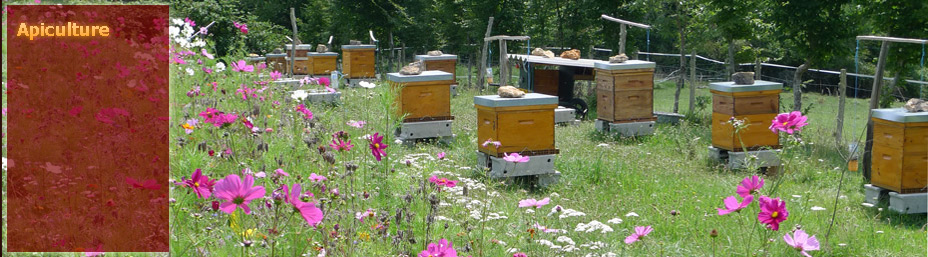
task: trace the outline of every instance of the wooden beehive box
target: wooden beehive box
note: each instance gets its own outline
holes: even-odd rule
[[[533,90],[536,93],[558,96],[559,84],[559,77],[560,71],[556,69],[543,69],[546,65],[534,65],[532,78]]]
[[[710,83],[710,90],[713,95],[712,136],[712,145],[717,148],[734,151],[756,150],[766,148],[779,148],[779,136],[769,130],[772,121],[779,113],[779,95],[782,90],[782,83],[757,80],[751,85],[736,85],[732,82],[722,82]],[[746,127],[736,136],[731,119],[745,120]]]
[[[375,45],[342,45],[342,71],[347,78],[373,78],[375,75]]]
[[[319,52],[310,52],[306,54],[310,68],[308,69],[310,75],[328,75],[337,69],[337,60],[338,54],[333,52],[317,53]]]
[[[278,54],[270,53],[266,55],[266,62],[269,69],[273,71],[277,71],[283,73],[288,73],[289,67],[286,60],[287,54]]]
[[[398,95],[396,96],[397,114],[401,115],[405,114],[404,122],[430,121],[437,120],[449,120],[453,119],[450,112],[450,88],[453,78],[451,74],[443,71],[424,71],[418,75],[402,75],[398,73],[387,73],[387,79],[393,87],[397,88]]]
[[[311,70],[312,66],[308,58],[309,57],[296,57],[292,59],[295,60],[292,66],[294,70],[292,74],[299,75],[308,75],[310,70]],[[290,57],[286,57],[287,63],[287,68],[289,68],[291,59]]]
[[[873,138],[871,180],[873,185],[904,194],[927,192],[926,187],[928,180],[928,113],[924,112],[916,113],[910,113],[901,108],[894,109],[875,109],[872,114],[873,128]]]
[[[537,93],[528,93],[522,98],[502,98],[497,95],[475,96],[474,101],[477,112],[478,145],[488,140],[499,141],[502,145],[497,149],[493,144],[486,147],[478,146],[478,150],[491,156],[502,157],[506,153],[518,152],[524,155],[540,155],[555,154],[559,152],[555,146],[554,121],[554,111],[558,104],[558,97]]]
[[[308,52],[312,51],[313,47],[312,45],[308,44],[297,44],[295,54],[294,56],[299,57],[305,57]],[[293,45],[291,44],[286,44],[285,46],[286,50],[285,54],[289,55],[291,54],[293,49]]]
[[[451,74],[455,81],[456,79],[456,69],[457,55],[447,54],[443,54],[439,56],[419,55],[415,55],[415,60],[422,61],[425,65],[426,70],[435,70],[447,72]]]
[[[597,118],[603,120],[614,123],[648,121],[657,120],[653,113],[653,80],[655,63],[637,60],[629,60],[623,63],[611,63],[604,61],[598,61],[594,63],[597,98]]]

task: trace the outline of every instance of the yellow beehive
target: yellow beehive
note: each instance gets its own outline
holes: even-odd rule
[[[343,53],[342,62],[342,71],[347,78],[373,78],[375,75],[375,45],[343,45],[342,48]]]
[[[768,129],[779,110],[779,94],[782,90],[782,84],[773,82],[757,80],[753,85],[736,85],[732,82],[724,82],[710,83],[710,90],[713,96],[712,133],[712,145],[717,148],[733,151],[757,150],[765,148],[779,148],[779,136]],[[732,119],[743,120],[747,126],[736,134]]]
[[[525,155],[538,155],[557,154],[559,150],[555,147],[554,120],[554,110],[557,106],[558,101],[557,97],[538,93],[530,93],[521,98],[502,98],[496,95],[482,96],[475,96],[474,101],[477,112],[478,145],[488,140],[499,141],[502,145],[498,148],[491,145],[486,147],[478,146],[479,151],[492,156],[501,157],[506,153],[516,152]]]
[[[453,79],[454,77],[456,81],[456,69],[457,55],[445,54],[438,56],[420,55],[416,55],[414,59],[422,61],[425,65],[426,70],[435,70],[447,72],[451,74]]]
[[[398,94],[395,99],[397,107],[397,115],[405,115],[404,122],[409,122],[443,120],[452,120],[450,109],[450,87],[453,78],[450,73],[439,71],[425,71],[418,75],[402,75],[398,73],[387,73],[387,79],[391,85],[397,89]]]
[[[310,67],[308,70],[310,75],[328,75],[335,71],[337,67],[337,60],[338,54],[333,52],[317,53],[319,52],[308,52],[307,55],[309,66]]]
[[[928,113],[909,113],[901,108],[896,109],[873,109],[873,141],[871,171],[871,184],[903,194],[927,192],[926,187],[928,180]]]

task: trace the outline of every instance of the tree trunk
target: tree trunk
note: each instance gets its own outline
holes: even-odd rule
[[[735,62],[735,47],[733,38],[729,38],[728,41],[728,54],[727,58],[728,66],[727,68],[728,72],[727,76],[730,76],[737,71],[736,65]]]
[[[490,36],[493,23],[495,17],[489,17],[487,29],[484,38],[479,39],[483,42],[483,46],[481,52],[480,59],[477,60],[478,77],[477,78],[477,87],[481,90],[485,89],[486,73],[486,63],[488,51],[489,42],[484,39]]]
[[[685,76],[686,72],[685,61],[685,23],[682,18],[678,18],[680,45],[679,53],[680,55],[679,64],[680,66],[679,71],[680,71],[674,98],[673,113],[678,113],[679,109],[679,100],[681,91],[684,85]]]
[[[689,69],[690,75],[690,81],[689,110],[690,114],[695,113],[696,85],[696,54],[693,50],[690,59],[690,65]]]
[[[879,99],[881,94],[881,89],[883,81],[884,70],[890,42],[886,41],[882,41],[881,48],[874,77],[874,80],[871,92],[871,97],[869,105],[867,121],[867,132],[865,144],[865,150],[863,156],[864,159],[862,165],[863,170],[862,174],[864,177],[866,182],[870,182],[872,169],[871,168],[872,160],[871,155],[873,144],[873,123],[871,119],[872,113],[870,110],[878,108]]]
[[[792,87],[794,99],[794,103],[793,110],[796,111],[801,111],[802,101],[801,97],[802,95],[801,91],[802,81],[802,76],[808,68],[809,64],[809,60],[807,58],[804,63],[798,67],[794,75],[793,83]]]

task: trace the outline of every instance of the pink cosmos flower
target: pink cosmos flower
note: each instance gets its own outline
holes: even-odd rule
[[[519,163],[524,163],[529,161],[531,159],[527,156],[522,156],[517,153],[510,153],[506,155],[502,158],[506,161],[510,162]]]
[[[501,143],[498,141],[492,141],[491,139],[487,139],[482,145],[482,147],[486,147],[491,144],[496,146],[496,150],[497,149],[501,146]]]
[[[150,179],[143,181],[145,182],[140,182],[132,178],[126,177],[125,179],[126,183],[127,183],[133,186],[133,188],[145,189],[152,190],[157,190],[161,188],[162,187],[156,183],[158,182],[154,179]]]
[[[248,65],[245,60],[240,60],[232,63],[232,70],[238,72],[253,72],[254,70],[254,66],[252,65]]]
[[[331,82],[329,78],[323,77],[321,77],[317,79],[317,83],[326,87],[329,87],[331,84]]]
[[[323,176],[319,175],[315,173],[311,173],[311,175],[307,178],[310,180],[314,182],[319,182],[327,180],[327,178]]]
[[[275,171],[275,175],[276,174],[280,176],[290,177],[288,176],[290,176],[290,174],[281,169],[276,169]]]
[[[207,35],[208,33],[208,28],[205,26],[204,26],[200,28],[198,33],[202,35]]]
[[[192,174],[189,180],[182,177],[182,182],[178,182],[175,184],[185,187],[187,187],[194,191],[198,198],[202,198],[205,199],[210,197],[214,187],[216,180],[211,180],[206,176],[202,174],[201,169],[196,169]]]
[[[254,186],[254,178],[250,175],[245,175],[244,182],[237,174],[231,174],[217,183],[214,191],[216,199],[225,200],[221,203],[219,208],[224,212],[231,214],[240,206],[246,214],[250,214],[251,210],[248,206],[251,200],[262,198],[266,192],[265,188],[261,186]]]
[[[366,123],[365,121],[357,121],[351,120],[347,122],[347,125],[357,128],[363,128]]]
[[[374,217],[376,214],[374,210],[369,208],[364,212],[356,212],[356,219],[360,221],[361,222],[363,222],[365,217]]]
[[[301,104],[296,107],[296,111],[301,113],[304,114],[304,119],[308,120],[312,120],[314,117],[313,113],[309,110],[306,108],[304,104]]]
[[[522,200],[519,201],[519,203],[518,207],[522,208],[525,207],[530,207],[539,208],[543,206],[548,204],[550,202],[550,198],[545,197],[547,198],[545,198],[541,200],[537,200],[533,198]]]
[[[450,180],[446,178],[438,178],[438,177],[434,175],[428,179],[430,180],[428,181],[439,187],[455,187],[458,182],[458,181],[454,180]]]
[[[351,144],[351,140],[344,141],[340,138],[334,138],[330,144],[331,147],[336,150],[341,151],[350,151],[352,147],[355,147]]]
[[[804,256],[811,257],[806,251],[812,251],[820,249],[820,245],[817,239],[813,236],[809,237],[807,233],[802,230],[797,229],[791,237],[789,233],[785,234],[783,238],[786,243],[797,250]]]
[[[436,156],[439,160],[443,160],[444,159],[446,155],[445,152],[441,152],[436,155]]]
[[[254,126],[252,122],[251,122],[249,118],[244,118],[243,117],[242,122],[247,129],[253,133],[255,133],[259,131],[260,129]]]
[[[371,141],[369,146],[372,152],[377,161],[381,161],[382,157],[386,155],[385,151],[384,151],[388,146],[387,144],[383,143],[383,139],[384,137],[379,135],[379,133],[375,133],[375,134],[371,136],[370,141]]]
[[[652,227],[650,226],[637,226],[634,233],[626,238],[624,241],[627,244],[631,244],[637,241],[638,241],[653,231]]]
[[[301,195],[301,187],[298,182],[289,188],[285,185],[282,186],[285,196],[285,202],[291,204],[295,210],[299,212],[306,222],[311,226],[315,227],[324,218],[322,211],[316,207],[314,202],[304,202],[300,199]]]
[[[201,54],[207,58],[210,59],[214,59],[214,56],[212,54],[208,53],[206,49],[204,48],[202,49],[201,50]]]
[[[248,29],[247,24],[243,23],[233,22],[233,25],[237,28],[244,34],[248,34]]]
[[[753,195],[748,195],[739,203],[735,196],[730,196],[723,200],[726,209],[718,208],[718,215],[725,215],[730,213],[739,211],[749,205],[753,202]]]
[[[269,76],[272,81],[277,80],[282,77],[282,73],[278,71],[274,70],[275,71],[270,72]]]
[[[565,231],[561,229],[557,229],[549,228],[545,226],[542,226],[537,223],[535,223],[534,226],[537,230],[542,232],[545,233],[564,233]]]
[[[192,27],[195,27],[196,25],[195,21],[191,20],[189,17],[185,17],[184,19],[185,23]]]
[[[427,249],[419,253],[418,257],[457,257],[457,251],[453,248],[453,244],[445,239],[441,239],[438,244],[432,243],[428,244]]]
[[[522,252],[518,252],[518,253],[513,254],[513,257],[528,257],[527,254],[526,254]]]
[[[743,198],[744,198],[755,193],[764,186],[764,179],[754,175],[752,177],[748,177],[744,178],[739,186],[738,185],[735,192]]]
[[[221,127],[225,125],[233,123],[237,120],[238,116],[234,114],[225,114],[225,113],[212,108],[207,108],[206,111],[200,113],[199,116],[203,117],[206,123],[212,124],[216,127]]]
[[[779,224],[787,219],[789,214],[785,206],[785,201],[781,201],[780,198],[770,198],[766,196],[761,196],[758,201],[761,210],[758,214],[758,220],[762,223],[767,224],[767,228],[776,231],[779,229]]]
[[[808,125],[806,116],[802,115],[802,113],[798,111],[794,111],[789,113],[782,113],[777,116],[772,122],[771,126],[769,128],[772,132],[777,133],[781,130],[790,134],[801,131],[802,127]]]

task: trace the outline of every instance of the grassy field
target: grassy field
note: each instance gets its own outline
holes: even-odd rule
[[[807,93],[803,102],[815,104],[808,114],[810,124],[801,135],[806,143],[796,149],[790,162],[794,169],[777,177],[768,177],[763,193],[784,199],[790,215],[778,231],[769,231],[756,223],[757,204],[739,213],[719,217],[716,210],[742,179],[755,174],[750,171],[731,171],[708,159],[706,148],[710,143],[710,130],[706,121],[710,107],[702,109],[677,126],[659,126],[652,137],[616,138],[595,132],[591,121],[556,128],[556,143],[561,152],[554,166],[563,174],[559,184],[542,190],[522,181],[491,180],[476,168],[476,115],[472,96],[492,93],[462,87],[451,103],[456,139],[449,144],[421,144],[409,148],[393,142],[392,131],[397,119],[389,115],[392,93],[385,87],[343,89],[340,105],[308,104],[315,117],[309,123],[296,113],[288,91],[273,85],[261,95],[268,98],[243,100],[235,92],[239,83],[250,83],[258,78],[228,71],[214,75],[186,75],[181,66],[171,70],[171,178],[177,180],[199,169],[215,180],[247,170],[269,174],[256,182],[267,189],[266,198],[251,202],[252,215],[232,215],[212,210],[211,199],[199,199],[187,189],[171,185],[171,254],[178,256],[316,256],[323,248],[331,256],[378,256],[415,255],[441,238],[449,239],[462,256],[510,256],[517,251],[532,256],[787,256],[799,254],[783,242],[782,236],[798,226],[821,241],[823,250],[810,252],[815,256],[919,256],[926,249],[926,215],[898,215],[881,206],[863,207],[862,179],[858,173],[846,172],[842,189],[838,191],[839,180],[847,165],[833,139],[837,98]],[[314,229],[271,196],[275,189],[298,182],[311,191],[326,215],[321,224]],[[239,121],[222,130],[203,123],[188,136],[180,126],[186,119],[195,118],[208,107],[251,117],[257,127],[274,130],[252,136]],[[845,141],[857,140],[864,131],[867,101],[849,98],[846,109]],[[326,146],[336,131],[347,132],[355,147],[350,151],[321,154],[317,147]],[[375,133],[386,134],[387,156],[380,162],[373,159],[362,136]],[[673,84],[663,82],[655,87],[655,111],[670,111],[673,101]],[[457,187],[438,191],[425,180],[432,174],[460,181]],[[655,230],[641,241],[627,246],[623,241],[637,226],[652,226]],[[517,208],[520,199],[548,197],[552,203],[537,209]],[[205,95],[191,98],[185,94],[197,84]],[[324,182],[308,182],[311,172],[328,177]],[[367,121],[363,129],[346,125],[349,120]],[[232,151],[231,157],[210,156],[209,150],[219,153],[227,149]],[[548,233],[534,227],[535,223],[564,232]],[[278,167],[291,174],[287,177],[271,176]],[[783,93],[781,103],[792,103],[791,94]],[[213,91],[207,82],[217,81],[220,91]],[[699,88],[698,95],[708,96],[708,89]],[[434,158],[440,151],[448,155],[443,159]],[[349,171],[346,165],[357,165],[357,170]],[[829,235],[833,211],[836,215]],[[688,100],[687,89],[680,97]]]

